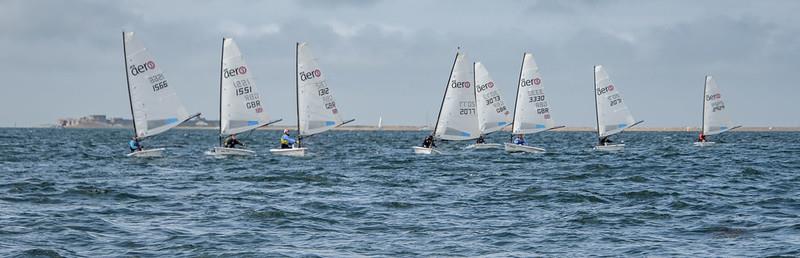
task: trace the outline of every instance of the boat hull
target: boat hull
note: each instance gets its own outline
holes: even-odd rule
[[[305,157],[307,148],[301,147],[303,148],[296,148],[276,149],[272,149],[268,150],[274,155],[288,156],[297,157]]]
[[[510,143],[505,143],[504,146],[505,151],[510,152],[516,152],[537,153],[542,153],[546,151],[545,149],[537,147],[531,146],[521,145]]]
[[[702,147],[706,147],[710,146],[715,145],[715,142],[711,142],[708,141],[704,142],[694,142],[693,145],[695,146]]]
[[[220,147],[214,147],[212,154],[214,155],[225,156],[255,156],[256,154],[254,151],[245,149],[230,148]]]
[[[165,148],[156,148],[154,149],[147,149],[126,154],[127,157],[138,157],[147,158],[158,157],[162,157],[163,153],[165,150]]]
[[[477,144],[472,144],[465,147],[465,149],[485,150],[488,149],[498,149],[503,148],[503,145],[494,143],[483,143],[479,144],[475,143]]]
[[[594,150],[603,151],[619,151],[624,149],[625,144],[610,144],[606,145],[596,145],[594,148]]]
[[[426,148],[417,146],[413,146],[412,149],[413,149],[415,154],[440,154],[442,153],[437,150],[436,150],[433,148]]]

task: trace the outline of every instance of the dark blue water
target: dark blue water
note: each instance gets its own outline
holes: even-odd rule
[[[588,132],[549,132],[530,137],[529,141],[550,151],[544,154],[507,154],[502,151],[459,151],[466,143],[444,143],[447,155],[429,156],[413,155],[409,147],[419,143],[427,132],[332,132],[313,137],[308,143],[313,155],[308,158],[273,157],[266,150],[277,142],[278,132],[259,131],[244,140],[261,155],[256,157],[217,159],[202,154],[216,143],[215,130],[173,130],[144,144],[169,147],[168,157],[157,159],[132,159],[124,156],[130,130],[0,129],[0,256],[247,256],[575,256],[598,255],[621,256],[725,256],[800,255],[800,133],[764,133],[732,132],[714,139],[724,143],[705,149],[690,145],[695,133],[628,132],[621,136],[629,146],[624,152],[606,153],[591,151],[594,135]],[[489,138],[496,143],[509,135],[501,132]]]

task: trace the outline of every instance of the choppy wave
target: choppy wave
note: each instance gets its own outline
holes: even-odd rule
[[[798,133],[728,133],[718,136],[718,145],[706,149],[692,146],[693,133],[632,132],[621,135],[628,147],[620,153],[593,152],[594,134],[582,132],[548,132],[529,137],[531,143],[549,150],[543,154],[507,154],[502,151],[463,151],[467,143],[441,142],[445,155],[417,156],[409,148],[420,142],[426,132],[328,132],[307,140],[313,155],[303,159],[272,156],[268,153],[279,133],[259,130],[244,139],[260,156],[247,158],[216,158],[202,154],[218,142],[214,132],[202,130],[176,130],[143,142],[147,146],[168,146],[168,156],[157,159],[133,159],[125,157],[128,130],[0,129],[0,256],[25,257],[164,256],[479,256],[502,257],[552,256],[800,256],[800,169]],[[488,138],[495,143],[507,140],[507,135],[497,133]]]

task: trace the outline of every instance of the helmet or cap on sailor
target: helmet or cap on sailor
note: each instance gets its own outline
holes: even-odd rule
[[[288,134],[289,133],[289,129],[284,129],[283,132],[284,134]]]

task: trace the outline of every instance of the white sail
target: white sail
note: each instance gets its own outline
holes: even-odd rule
[[[169,85],[164,74],[153,57],[139,40],[137,40],[133,32],[124,32],[124,49],[126,57],[127,74],[131,106],[135,126],[136,136],[142,138],[156,135],[172,128],[187,120],[190,116],[179,99],[173,86]]]
[[[511,122],[510,113],[502,98],[498,88],[490,76],[486,67],[479,62],[474,63],[475,88],[474,86],[477,113],[479,129],[482,134],[488,134],[500,130]]]
[[[603,67],[599,65],[594,67],[595,79],[595,89],[596,107],[598,127],[598,133],[600,137],[608,136],[622,132],[625,129],[637,124],[624,102],[618,87],[612,84],[611,80]]]
[[[331,91],[326,82],[325,75],[321,70],[311,52],[307,43],[297,43],[297,70],[298,104],[299,134],[306,136],[324,132],[340,125],[344,123],[340,115]]]
[[[258,128],[269,123],[269,118],[267,113],[264,109],[260,93],[257,89],[255,82],[238,46],[233,39],[225,38],[223,44],[221,79],[221,123],[220,134],[227,135],[235,134]]]
[[[535,133],[551,129],[555,127],[555,123],[551,116],[549,104],[548,100],[545,95],[541,76],[533,55],[529,53],[524,53],[519,81],[514,114],[514,121],[512,127],[512,134],[528,134]]]
[[[434,132],[435,137],[446,140],[464,140],[475,139],[479,137],[480,133],[478,126],[476,110],[475,95],[472,83],[473,77],[472,72],[464,54],[459,52],[456,56],[447,86],[436,128]]]
[[[704,94],[703,126],[703,135],[715,135],[735,128],[726,110],[726,106],[719,88],[714,80],[711,76],[706,76]]]

